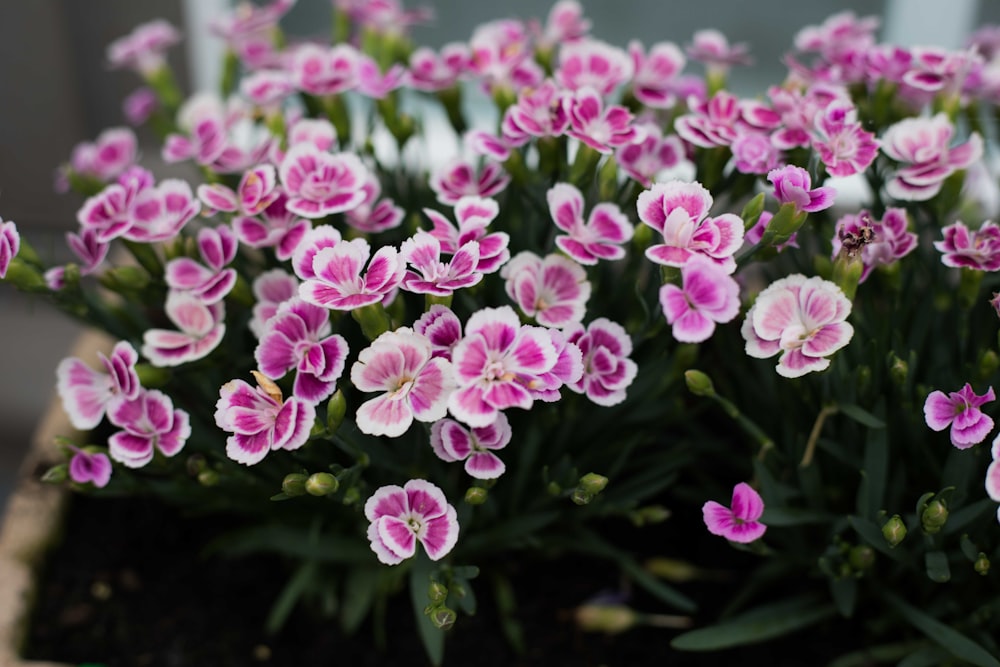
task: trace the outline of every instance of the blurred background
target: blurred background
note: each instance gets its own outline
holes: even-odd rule
[[[109,70],[104,54],[106,45],[143,22],[162,17],[181,29],[186,40],[171,52],[170,59],[185,90],[213,87],[218,70],[219,44],[206,32],[205,20],[235,3],[224,0],[35,0],[0,4],[0,218],[13,221],[48,264],[70,260],[63,235],[76,228],[75,213],[81,201],[73,195],[56,195],[53,190],[55,168],[67,160],[76,142],[94,139],[104,128],[125,124],[120,101],[140,84],[131,72]],[[661,0],[581,0],[596,38],[623,47],[633,38],[647,45],[666,39],[683,46],[697,29],[719,28],[733,42],[749,42],[755,65],[733,71],[732,88],[741,95],[758,95],[785,76],[781,60],[800,28],[821,23],[828,15],[845,10],[882,17],[881,42],[959,48],[970,31],[981,25],[1000,23],[1000,3],[974,0],[813,0],[796,4],[783,0],[702,0],[696,3],[668,3]],[[67,353],[81,328],[37,298],[25,297],[8,285],[0,285],[0,509],[5,502],[30,436],[53,395],[56,365]],[[544,18],[552,3],[535,0],[508,0],[505,4],[475,0],[424,0],[436,12],[434,23],[413,29],[414,42],[434,46],[467,39],[478,24],[497,18]],[[331,23],[331,0],[299,0],[283,23],[291,36],[324,38]],[[144,162],[152,164],[159,149],[147,145]],[[409,9],[417,5],[416,0],[403,0]]]

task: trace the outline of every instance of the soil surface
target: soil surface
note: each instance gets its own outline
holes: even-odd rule
[[[372,648],[373,629],[366,623],[354,637],[342,636],[335,621],[322,621],[302,610],[296,611],[279,635],[267,637],[263,632],[265,618],[283,583],[283,564],[274,558],[261,556],[230,559],[202,556],[202,546],[217,535],[218,519],[184,519],[153,501],[99,499],[77,496],[71,502],[64,540],[46,562],[25,657],[88,665],[159,667],[299,667],[315,665],[404,665],[414,667],[426,664],[406,594],[398,596],[387,611],[387,645],[381,653]],[[778,658],[768,646],[706,655],[672,652],[668,645],[676,630],[640,627],[614,635],[582,632],[573,621],[573,609],[603,591],[622,589],[618,574],[604,562],[576,558],[569,562],[533,563],[511,573],[527,650],[517,655],[505,640],[487,582],[474,580],[480,609],[474,617],[461,615],[446,642],[445,665],[486,667],[696,665],[735,664],[801,664]],[[628,602],[637,609],[670,614],[658,601],[637,594]],[[726,595],[727,585],[718,583],[708,592],[719,598]]]

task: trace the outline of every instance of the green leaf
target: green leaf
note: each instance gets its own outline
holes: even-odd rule
[[[443,663],[445,632],[434,625],[428,614],[424,613],[429,601],[428,596],[428,588],[431,582],[431,576],[434,566],[424,553],[418,550],[418,554],[413,559],[413,567],[410,573],[410,589],[411,601],[419,634],[429,661],[436,667]]]
[[[345,635],[352,635],[360,626],[372,607],[374,602],[379,571],[371,568],[352,568],[347,573],[343,597],[342,613],[340,619],[342,629]]]
[[[800,508],[766,507],[760,521],[768,526],[781,527],[832,522],[834,518],[830,513]]]
[[[881,428],[870,428],[867,433],[862,473],[863,477],[858,493],[857,508],[860,515],[869,519],[874,519],[883,507],[885,490],[888,475],[889,451],[887,431]],[[884,412],[883,402],[881,399],[876,407],[876,413],[881,417]]]
[[[936,667],[948,662],[949,653],[936,646],[932,646],[921,650],[912,652],[899,662],[896,667]]]
[[[846,618],[850,618],[853,614],[857,600],[858,580],[852,577],[840,578],[830,579],[830,589],[833,600],[840,614]]]
[[[219,553],[230,556],[252,553],[276,553],[306,560],[314,560],[318,562],[335,562],[360,563],[371,562],[371,551],[365,544],[359,541],[331,535],[311,535],[307,529],[286,525],[273,524],[257,526],[225,534],[211,543],[206,549],[207,554]]]
[[[951,576],[947,555],[941,551],[933,551],[925,553],[925,567],[928,578],[937,583],[944,583],[950,580]]]
[[[979,667],[1000,667],[1000,662],[980,645],[947,625],[937,620],[918,609],[909,605],[900,598],[888,592],[883,592],[884,597],[887,603],[892,607],[910,623],[929,638],[954,656]]]
[[[678,650],[693,651],[711,651],[762,642],[791,633],[835,615],[837,610],[831,605],[819,603],[816,597],[802,597],[762,606],[719,624],[691,631],[675,637],[671,642],[671,647]]]
[[[960,541],[960,547],[963,553],[969,561],[974,563],[978,559],[980,551],[977,545],[971,540],[967,534],[962,534]]]
[[[920,640],[885,644],[869,647],[843,655],[830,662],[826,667],[870,667],[875,663],[895,662],[917,652],[923,652],[936,653],[937,648],[932,646],[925,640]]]
[[[947,522],[942,530],[943,534],[948,535],[953,534],[962,530],[979,519],[988,515],[992,516],[995,512],[996,502],[989,498],[985,498],[966,506],[951,513],[950,514]]]
[[[839,411],[855,421],[870,428],[880,429],[885,427],[885,423],[874,415],[855,404],[838,404]]]
[[[313,588],[318,570],[317,563],[313,561],[307,561],[302,564],[288,582],[270,610],[265,623],[266,634],[273,635],[279,632],[301,597],[306,590]]]

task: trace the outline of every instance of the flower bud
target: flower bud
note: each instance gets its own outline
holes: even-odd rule
[[[327,408],[327,428],[330,433],[335,433],[343,421],[347,410],[346,401],[342,392],[339,388],[328,401]]]
[[[41,477],[41,481],[45,483],[60,484],[64,482],[68,479],[68,464],[62,463],[49,468]]]
[[[579,487],[578,487],[572,492],[571,499],[576,505],[585,505],[590,503],[595,495]]]
[[[874,565],[875,559],[875,552],[869,545],[856,545],[849,550],[848,557],[848,561],[851,567],[854,571],[861,572],[868,570]]]
[[[671,511],[660,505],[653,505],[632,510],[628,515],[633,524],[640,527],[646,525],[660,523],[669,518],[671,514]]]
[[[193,454],[187,458],[185,463],[187,472],[190,476],[195,477],[208,467],[204,455],[200,454]]]
[[[202,486],[209,487],[215,486],[220,481],[220,476],[218,472],[209,468],[207,468],[198,474],[197,479]]]
[[[442,584],[436,581],[432,581],[429,587],[428,596],[433,607],[439,607],[443,605],[447,598],[448,594],[448,589]]]
[[[306,480],[304,486],[306,493],[315,496],[323,496],[334,493],[339,489],[339,481],[331,474],[327,472],[321,472],[310,475]]]
[[[700,569],[692,564],[682,560],[659,557],[655,557],[648,560],[644,563],[644,569],[655,576],[674,583],[682,583],[694,580],[700,577],[703,573]]]
[[[977,573],[985,577],[988,573],[990,568],[990,562],[985,553],[980,552],[974,564],[974,568]]]
[[[465,494],[465,502],[471,505],[480,505],[486,502],[488,495],[488,490],[481,487],[470,487]]]
[[[882,533],[890,547],[894,547],[901,543],[905,537],[907,532],[906,526],[898,514],[892,516],[882,527]]]
[[[438,629],[446,631],[451,629],[457,619],[457,614],[452,610],[443,606],[439,606],[429,610],[429,615],[432,622]]]
[[[144,289],[149,283],[149,274],[140,267],[132,265],[125,265],[111,268],[103,272],[99,277],[100,284],[110,290],[120,293],[136,292]]]
[[[343,493],[343,504],[350,506],[359,503],[361,499],[361,495],[359,489],[356,487],[350,487]]]
[[[48,287],[43,275],[37,268],[23,261],[18,257],[14,257],[10,261],[4,280],[14,285],[20,290],[28,292],[43,292],[48,291]]]
[[[595,495],[599,493],[605,489],[609,481],[607,477],[594,473],[588,473],[580,478],[578,488],[590,494]]]
[[[891,379],[896,385],[901,387],[905,385],[908,375],[908,366],[907,362],[899,358],[894,352],[890,352],[887,359],[889,368],[889,374]]]
[[[714,386],[709,376],[703,372],[695,369],[691,369],[684,372],[686,383],[689,391],[698,396],[702,396],[711,397],[715,395]]]
[[[760,242],[763,246],[780,246],[787,242],[805,222],[808,213],[798,211],[795,203],[786,203],[781,205],[778,211],[768,223]]]
[[[991,349],[988,349],[983,352],[979,362],[979,369],[980,377],[984,378],[988,378],[994,374],[1000,365],[1000,358],[995,351]]]
[[[765,193],[761,192],[748,202],[744,207],[740,215],[744,222],[745,230],[749,230],[756,225],[763,211],[765,202]]]
[[[635,626],[638,620],[638,616],[635,611],[624,605],[616,604],[605,605],[595,604],[587,604],[576,608],[574,615],[577,626],[587,632],[603,632],[607,634],[617,634],[625,631]]]
[[[929,534],[937,534],[945,524],[949,514],[948,510],[944,502],[940,500],[931,500],[924,509],[921,515],[921,525],[924,531]]]
[[[309,476],[299,473],[292,473],[285,476],[281,484],[282,491],[286,496],[293,497],[304,495],[306,492],[306,482]]]
[[[598,173],[598,180],[599,194],[601,201],[610,201],[614,199],[618,188],[618,174],[617,163],[613,156],[607,159],[601,167]]]
[[[374,303],[355,309],[351,311],[352,316],[358,323],[361,327],[362,331],[368,340],[372,341],[382,334],[390,329],[390,323],[388,315],[381,303]]]
[[[552,481],[547,484],[546,490],[549,495],[554,497],[559,496],[562,492],[562,488],[556,481]]]

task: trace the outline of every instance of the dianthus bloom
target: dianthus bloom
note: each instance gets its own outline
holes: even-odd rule
[[[557,183],[546,194],[550,214],[556,226],[565,233],[556,237],[555,242],[560,249],[581,264],[594,265],[600,259],[615,260],[623,258],[626,251],[620,246],[631,239],[634,230],[627,217],[616,204],[606,202],[598,204],[592,210],[588,219],[584,221],[584,199],[582,193],[574,186],[568,183]]]
[[[1000,504],[1000,436],[994,440],[991,450],[992,461],[987,470],[985,484],[986,491],[990,498]],[[997,518],[1000,522],[1000,508],[998,508]]]
[[[360,204],[366,197],[363,187],[369,178],[368,170],[356,155],[345,153],[332,154],[320,150],[308,143],[301,143],[290,148],[279,168],[279,175],[288,197],[285,205],[289,211],[305,218],[314,219],[335,213],[351,210]]]
[[[767,527],[759,521],[764,509],[764,504],[759,494],[746,483],[739,483],[734,487],[730,508],[713,501],[706,502],[703,507],[703,519],[710,533],[724,537],[732,542],[749,543],[762,537]]]
[[[746,316],[741,331],[746,343],[746,351],[749,356],[757,358],[768,358],[781,353],[777,367],[778,374],[790,378],[799,377],[807,373],[826,369],[830,363],[829,356],[847,344],[853,336],[853,326],[845,321],[851,310],[851,303],[837,285],[817,277],[807,278],[799,273],[776,281],[763,290]]]
[[[995,400],[994,388],[990,387],[984,395],[976,395],[970,384],[966,383],[961,390],[946,395],[937,389],[929,394],[924,405],[925,422],[933,431],[941,431],[950,426],[951,444],[960,449],[966,449],[983,441],[994,427],[994,420],[980,410],[980,406]]]
[[[840,253],[845,239],[861,236],[866,226],[872,235],[871,241],[865,244],[861,250],[861,258],[864,268],[858,283],[864,282],[876,266],[892,264],[917,248],[917,234],[907,231],[908,221],[906,210],[899,208],[887,208],[881,221],[873,222],[868,211],[862,211],[856,215],[846,215],[836,222],[836,232],[832,241],[834,258]]]
[[[897,199],[911,201],[924,201],[932,198],[939,192],[945,180],[954,172],[968,167],[983,155],[983,141],[977,133],[972,133],[966,143],[953,147],[949,147],[955,131],[952,123],[943,112],[931,118],[907,118],[887,128],[882,140],[882,151],[889,157],[905,165],[885,184],[888,194]]]
[[[68,471],[70,479],[77,484],[93,483],[96,488],[103,488],[109,483],[112,472],[112,465],[107,455],[100,452],[93,452],[70,446],[74,453],[69,464]]]
[[[681,268],[682,287],[669,283],[662,286],[659,295],[661,306],[668,323],[672,326],[672,334],[677,341],[692,343],[703,342],[713,335],[716,323],[730,322],[740,312],[739,284],[720,267],[703,257],[694,257]]]
[[[797,211],[804,212],[815,212],[826,209],[833,205],[836,191],[830,187],[821,187],[813,189],[808,171],[795,165],[788,165],[768,172],[767,178],[774,186],[773,194],[780,204],[793,203]]]
[[[571,259],[559,254],[551,254],[542,258],[529,251],[523,251],[512,258],[501,270],[500,275],[506,280],[505,287],[508,296],[515,301],[522,312],[544,326],[558,328],[582,320],[591,291],[591,284],[586,278],[586,272],[582,266]]]
[[[364,511],[367,519],[371,522],[367,532],[373,550],[381,563],[395,566],[415,554],[417,540],[421,543],[430,559],[436,562],[448,554],[457,542],[459,527],[456,510],[448,502],[440,488],[425,480],[414,479],[407,482],[404,487],[393,485],[381,487],[367,500]]]
[[[434,423],[431,429],[431,446],[438,457],[447,462],[464,461],[466,472],[472,477],[478,479],[496,479],[505,472],[505,464],[493,451],[504,448],[511,440],[512,434],[508,419],[505,414],[501,412],[494,423],[488,426],[468,429],[452,419],[443,419]]]
[[[127,341],[120,341],[115,346],[109,358],[99,351],[98,355],[107,373],[93,370],[77,357],[70,357],[63,360],[57,368],[57,390],[62,400],[64,409],[74,427],[83,430],[92,429],[99,424],[106,411],[117,406],[121,401],[135,399],[142,389],[135,368],[138,356],[134,348]]]
[[[316,277],[305,280],[299,287],[299,295],[303,300],[325,308],[337,310],[351,310],[379,302],[400,284],[405,274],[405,263],[395,248],[388,246],[380,247],[371,257],[368,242],[361,238],[343,241],[332,247],[323,248],[315,256],[311,265]]]
[[[124,430],[112,434],[108,440],[110,457],[130,468],[142,467],[152,460],[156,450],[169,457],[176,455],[183,447],[191,432],[189,415],[184,410],[174,409],[171,398],[156,390],[142,390],[135,399],[119,402],[108,410],[109,421]]]
[[[11,221],[4,222],[0,221],[0,279],[5,277],[12,259],[16,256],[19,251],[20,245],[20,237],[15,224]]]
[[[944,240],[934,242],[934,247],[942,253],[942,262],[947,266],[959,268],[964,267],[984,271],[997,271],[1000,267],[1000,226],[991,221],[984,222],[978,230],[970,230],[961,220],[943,228]]]
[[[625,400],[626,390],[635,378],[638,370],[637,364],[629,357],[633,348],[631,339],[622,325],[605,318],[597,318],[585,328],[579,325],[566,329],[567,341],[579,347],[582,355],[583,373],[577,380],[567,383],[568,388],[578,393],[585,394],[592,402],[603,406],[613,406]]]

